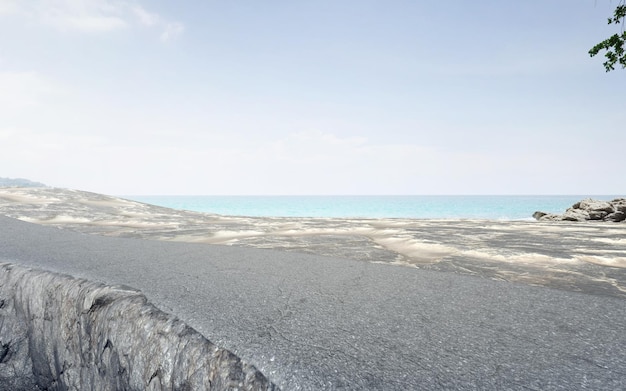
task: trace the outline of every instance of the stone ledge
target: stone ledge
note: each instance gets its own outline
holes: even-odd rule
[[[181,321],[157,309],[138,291],[124,286],[109,286],[50,272],[34,270],[13,264],[0,264],[0,390],[31,390],[35,389],[62,390],[195,390],[203,389],[220,390],[278,390],[273,384],[253,366],[244,362],[232,353],[216,346],[199,333]]]

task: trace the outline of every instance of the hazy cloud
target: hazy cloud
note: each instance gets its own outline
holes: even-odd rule
[[[210,143],[198,143],[190,145],[131,143],[126,139],[106,134],[74,133],[46,129],[4,128],[0,127],[0,165],[10,175],[28,177],[55,186],[72,187],[113,194],[168,194],[182,188],[188,194],[442,194],[466,193],[478,188],[482,194],[507,193],[522,193],[539,182],[548,194],[563,191],[571,194],[580,193],[584,185],[572,181],[581,175],[593,174],[582,169],[578,171],[569,169],[578,163],[583,167],[594,167],[590,162],[597,157],[563,159],[559,156],[518,151],[499,158],[474,152],[451,151],[412,144],[389,143],[377,144],[364,138],[342,137],[332,133],[314,132],[294,133],[286,137],[252,143],[234,143],[228,140],[213,139]],[[551,175],[541,174],[544,167],[553,167]],[[79,177],[81,181],[69,180],[72,176]],[[42,166],[49,168],[43,176]]]
[[[162,23],[160,16],[154,13],[149,12],[139,5],[136,5],[131,8],[133,12],[138,19],[140,23],[146,26],[154,26]]]
[[[139,22],[141,24],[148,27],[154,27],[159,28],[162,32],[159,38],[164,42],[171,41],[184,32],[184,26],[182,23],[165,20],[157,14],[151,12],[138,5],[136,5],[131,7],[132,11]]]
[[[14,13],[18,11],[18,6],[17,1],[11,0],[2,0],[4,1],[0,1],[0,15]]]
[[[127,26],[127,22],[124,17],[123,8],[120,3],[104,0],[42,0],[31,3],[30,7],[27,5],[22,5],[22,12],[38,20],[43,23],[64,31],[99,32],[104,32],[116,30]]]
[[[95,33],[114,31],[135,26],[147,27],[161,30],[160,38],[164,41],[168,41],[182,33],[184,26],[178,22],[169,20],[155,13],[144,8],[135,1],[123,0],[42,0],[17,2],[9,0],[0,2],[0,15],[7,14],[18,14],[63,31],[74,31]]]
[[[47,80],[39,74],[35,72],[0,72],[0,105],[5,113],[10,113],[41,104],[46,97],[51,95],[60,93],[62,88]]]
[[[167,23],[165,27],[165,31],[161,34],[160,39],[164,42],[170,41],[180,35],[184,30],[184,26],[180,23],[174,22],[176,23]]]

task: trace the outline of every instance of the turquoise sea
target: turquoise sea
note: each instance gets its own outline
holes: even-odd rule
[[[610,195],[562,195],[486,196],[482,195],[462,196],[455,195],[433,196],[427,196],[123,196],[124,198],[165,207],[234,216],[277,217],[345,217],[388,218],[442,218],[447,219],[468,218],[510,220],[525,220],[532,219],[532,214],[538,210],[546,212],[561,213],[573,204],[585,198],[609,200],[619,197]]]

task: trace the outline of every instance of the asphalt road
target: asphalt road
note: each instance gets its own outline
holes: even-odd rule
[[[484,278],[295,253],[224,246],[103,237],[81,234],[0,217],[0,262],[10,262],[68,274],[110,284],[124,284],[141,290],[158,308],[178,316],[215,343],[230,350],[250,362],[284,390],[357,389],[378,390],[438,389],[457,390],[609,390],[626,389],[626,300],[490,280]]]

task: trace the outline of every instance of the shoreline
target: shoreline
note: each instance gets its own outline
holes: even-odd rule
[[[563,210],[587,196],[567,195],[397,195],[317,195],[313,196],[301,195],[287,196],[283,195],[269,196],[248,195],[244,196],[186,195],[162,196],[120,195],[119,197],[140,202],[171,208],[229,216],[254,217],[338,218],[346,219],[367,218],[438,219],[479,219],[512,221],[532,219],[532,212],[538,210],[558,211]],[[612,195],[601,195],[600,199],[614,199]]]
[[[370,218],[366,219],[251,217],[227,216],[171,209],[89,192],[50,188],[2,188],[0,192],[0,214],[30,222],[85,233],[107,236],[278,250],[293,253],[302,253],[469,275],[492,279],[626,298],[626,242],[623,225],[597,222],[551,222],[466,219],[430,219]]]

